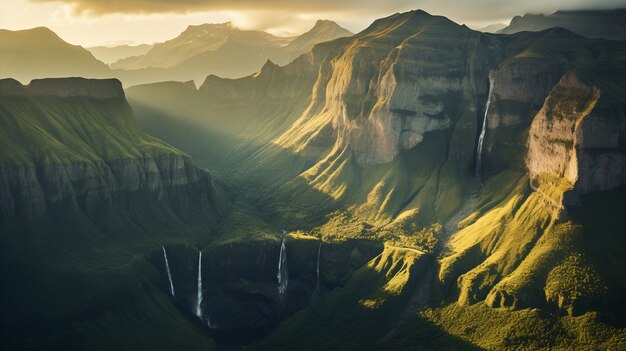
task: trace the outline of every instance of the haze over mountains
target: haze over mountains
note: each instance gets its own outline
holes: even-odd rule
[[[507,34],[511,34],[523,31],[539,31],[555,27],[560,27],[590,38],[601,38],[615,40],[626,40],[626,9],[618,10],[596,11],[557,11],[549,15],[537,14],[526,14],[523,16],[517,16],[513,18],[508,26],[498,31],[498,33]]]
[[[17,79],[23,82],[28,82],[34,78],[75,76],[98,77],[106,77],[111,75],[109,68],[103,63],[95,59],[91,53],[82,47],[68,44],[47,28],[40,27],[32,29],[19,31],[0,30],[0,77]]]
[[[225,77],[241,77],[255,72],[263,63],[269,59],[278,64],[284,64],[311,49],[315,44],[353,34],[331,21],[319,20],[312,29],[297,38],[287,38],[277,37],[265,32],[241,30],[229,23],[191,26],[177,37],[169,41],[149,47],[136,47],[131,50],[127,47],[109,48],[91,48],[93,54],[79,46],[70,45],[46,28],[18,31],[3,30],[0,34],[4,44],[1,49],[3,53],[0,76],[15,78],[25,83],[32,79],[48,77],[62,77],[76,75],[93,78],[117,77],[126,85],[169,80],[187,81],[192,80],[202,82],[207,75],[213,74]],[[122,58],[112,63],[109,67],[96,59],[93,55],[103,55],[110,58],[112,50],[116,50],[115,55],[125,55],[145,51],[143,54]]]
[[[8,32],[7,51],[19,59],[24,46],[33,57],[59,51],[48,70],[75,76],[66,62],[75,56],[126,83],[159,81],[125,88],[118,79],[36,79],[25,85],[13,79],[0,79],[0,264],[6,284],[0,300],[1,349],[212,350],[543,350],[547,349],[616,350],[626,349],[626,200],[626,41],[586,37],[561,28],[505,34],[483,33],[421,10],[386,15],[354,35],[330,21],[321,21],[298,38],[279,38],[264,32],[239,30],[229,23],[192,26],[172,40],[156,45],[144,54],[120,60],[109,68],[82,48],[69,45],[47,30]],[[42,63],[11,59],[4,74],[21,71],[21,80]],[[43,35],[47,40],[16,46],[14,36]]]
[[[129,45],[107,46],[101,46],[87,47],[86,49],[90,51],[97,59],[109,65],[123,59],[133,56],[137,56],[142,55],[148,52],[153,46],[148,44],[142,44],[138,45]]]

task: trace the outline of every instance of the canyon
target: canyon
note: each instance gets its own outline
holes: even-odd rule
[[[440,349],[619,349],[625,346],[626,282],[623,275],[626,168],[626,43],[586,38],[560,28],[504,35],[477,32],[443,17],[416,10],[378,19],[362,32],[349,36],[330,34],[331,40],[313,44],[305,35],[290,42],[303,53],[285,61],[266,59],[256,73],[237,79],[208,75],[199,88],[192,82],[158,82],[125,88],[118,79],[38,78],[25,85],[13,79],[0,79],[0,141],[6,151],[0,153],[0,264],[5,278],[12,282],[2,293],[3,344],[9,348],[150,349],[359,350]],[[130,62],[145,62],[165,44]],[[336,28],[320,21],[316,26]]]

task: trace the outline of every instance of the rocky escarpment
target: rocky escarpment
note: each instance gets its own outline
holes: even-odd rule
[[[212,203],[216,195],[215,186],[208,173],[198,168],[188,156],[171,154],[152,157],[86,162],[77,162],[62,164],[35,164],[0,167],[0,202],[3,218],[7,219],[15,217],[31,219],[43,216],[50,211],[59,208],[66,209],[83,210],[93,217],[100,211],[124,201],[133,194],[143,193],[149,195],[150,201],[197,206],[196,210],[210,212],[214,210]]]
[[[410,150],[422,141],[425,133],[449,128],[460,113],[457,108],[460,100],[476,93],[486,93],[486,85],[480,83],[480,77],[487,77],[486,56],[479,39],[479,35],[442,17],[430,16],[422,11],[399,14],[375,22],[366,30],[344,42],[342,47],[327,57],[323,57],[311,104],[297,123],[278,140],[279,144],[299,151],[328,134],[327,130],[332,129],[337,133],[338,144],[348,145],[360,164],[368,165],[383,164],[391,161],[402,151]],[[419,49],[436,42],[428,51]]]
[[[538,183],[543,175],[566,179],[574,188],[575,193],[582,194],[613,189],[626,184],[626,153],[624,149],[624,136],[626,132],[626,121],[623,108],[605,97],[601,88],[583,82],[572,72],[565,75],[551,91],[544,104],[531,125],[526,162],[532,182]],[[576,201],[574,197],[570,197],[568,201]]]
[[[28,219],[39,218],[56,209],[82,210],[94,218],[106,210],[125,203],[134,197],[145,196],[151,203],[171,206],[182,213],[213,213],[216,188],[209,174],[198,168],[188,156],[139,131],[134,123],[132,112],[125,100],[120,82],[116,80],[91,80],[78,78],[35,80],[25,87],[12,80],[0,80],[0,105],[2,109],[0,119],[7,128],[0,135],[5,151],[1,156],[0,169],[0,207],[3,219],[21,218]]]

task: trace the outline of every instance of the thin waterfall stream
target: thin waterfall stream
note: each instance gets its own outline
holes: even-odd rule
[[[169,282],[170,294],[171,292],[172,297],[175,297],[175,293],[173,283],[172,276],[166,251],[165,247],[163,245],[162,247],[164,258],[165,264]]]
[[[285,239],[286,237],[286,233],[283,229],[283,234],[279,257],[278,270],[277,272],[278,290],[280,297],[283,297],[286,292],[288,284],[288,279],[287,260]]]
[[[482,157],[483,143],[486,131],[487,125],[487,118],[493,92],[493,80],[490,76],[489,83],[489,87],[488,98],[486,104],[483,120],[482,127],[477,146],[476,159],[475,176],[480,179],[481,173]]]
[[[197,294],[196,305],[195,314],[201,319],[203,319],[201,306],[203,298],[202,287],[202,251],[199,251],[198,266],[197,288]]]

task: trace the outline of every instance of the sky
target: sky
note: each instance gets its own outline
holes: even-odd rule
[[[550,13],[559,10],[626,8],[626,0],[449,0],[445,1],[437,0],[0,0],[0,28],[14,30],[45,26],[51,29],[68,42],[84,46],[132,44],[161,42],[175,37],[188,26],[206,23],[220,23],[230,21],[241,28],[264,30],[276,35],[285,36],[298,35],[311,28],[317,19],[331,19],[355,33],[365,28],[374,20],[394,13],[417,9],[422,9],[432,14],[443,15],[455,21],[476,29],[495,23],[508,23],[513,16],[528,13]]]

